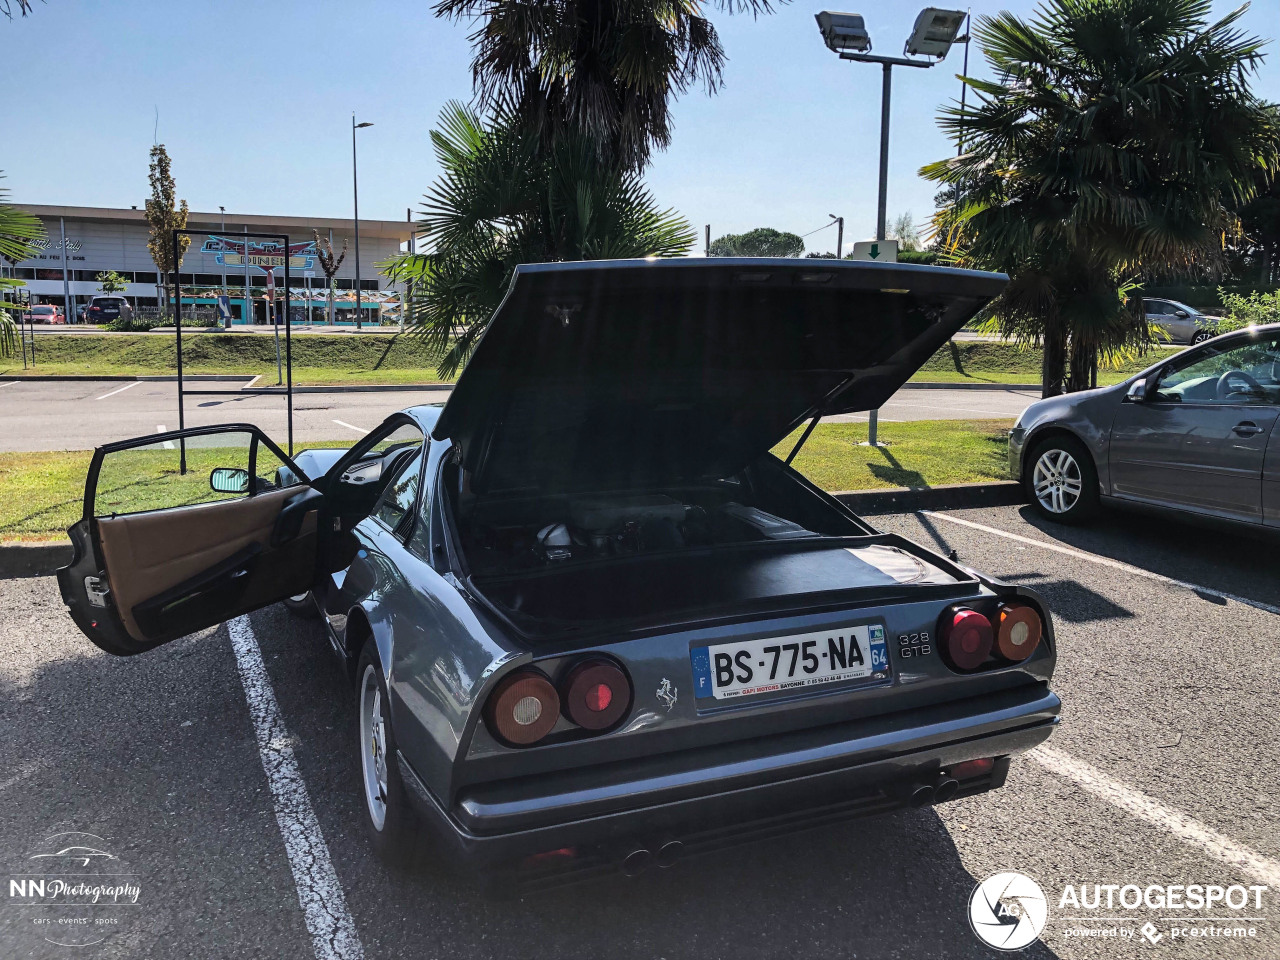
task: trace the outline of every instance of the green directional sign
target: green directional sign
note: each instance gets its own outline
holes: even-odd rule
[[[867,260],[881,262],[897,262],[898,244],[896,240],[883,240],[863,241],[854,243],[852,258],[858,260]]]

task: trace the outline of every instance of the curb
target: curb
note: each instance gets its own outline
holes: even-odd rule
[[[979,383],[961,382],[957,383],[929,381],[907,381],[898,389],[939,389],[946,390],[950,389],[971,390],[1012,390],[1027,391],[1040,389],[1040,384],[1016,383]]]
[[[324,384],[294,385],[293,392],[300,393],[389,392],[423,390],[452,390],[454,383],[432,383],[428,384]],[[0,380],[24,382],[85,381],[131,381],[176,382],[176,375],[31,375],[7,374]],[[1037,384],[989,383],[957,383],[922,381],[908,381],[898,388],[904,390],[954,390],[1021,391],[1038,390]],[[186,381],[245,381],[253,379],[252,375],[204,375],[195,374],[183,376]],[[283,386],[246,388],[245,392],[285,393]]]
[[[73,555],[73,548],[70,542],[32,543],[8,543],[0,544],[0,578],[36,577],[52,575],[58,567],[65,566],[70,563]]]
[[[984,483],[943,485],[926,488],[894,488],[890,489],[836,492],[831,494],[858,514],[902,513],[923,510],[944,510],[1019,505],[1025,500],[1020,482],[1010,480]]]
[[[871,514],[911,512],[924,509],[937,510],[1017,505],[1023,502],[1022,486],[1015,481],[946,485],[921,489],[897,488],[874,490],[837,492],[833,495],[857,514]],[[0,578],[51,576],[59,567],[69,564],[74,553],[70,542],[33,543],[0,543]]]

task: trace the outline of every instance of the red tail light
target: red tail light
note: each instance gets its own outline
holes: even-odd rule
[[[572,668],[561,683],[561,699],[563,712],[572,722],[587,730],[602,730],[611,726],[624,716],[631,704],[632,694],[629,680],[620,668],[608,660],[593,659],[581,662]]]
[[[537,742],[547,735],[555,725],[560,711],[559,697],[555,688],[543,674],[535,670],[524,670],[511,674],[500,681],[486,702],[486,718],[492,732],[501,740],[515,746],[526,746]]]
[[[997,644],[1000,655],[1013,662],[1020,662],[1027,659],[1037,647],[1042,635],[1042,621],[1036,609],[1028,604],[1013,602],[1001,604],[998,615]]]
[[[968,608],[960,608],[949,611],[943,618],[942,633],[944,640],[944,650],[950,663],[959,670],[974,670],[988,659],[993,646],[993,631],[991,623],[984,615]]]

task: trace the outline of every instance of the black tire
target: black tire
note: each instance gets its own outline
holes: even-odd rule
[[[387,690],[376,644],[371,637],[363,647],[356,671],[356,737],[359,753],[359,789],[365,814],[363,821],[372,845],[380,859],[391,866],[402,867],[412,864],[424,849],[422,825],[411,805],[396,760],[396,742],[389,711]],[[366,784],[368,758],[365,740],[365,705],[364,694],[367,676],[370,681],[375,681],[378,693],[377,705],[382,721],[386,780],[383,798],[385,804],[381,823],[379,823]]]
[[[1083,443],[1068,434],[1058,434],[1037,442],[1031,449],[1024,462],[1022,483],[1026,499],[1040,515],[1055,522],[1073,524],[1085,521],[1097,513],[1099,506],[1099,485],[1093,458]],[[1044,460],[1040,479],[1042,486],[1041,493],[1037,493],[1037,470]],[[1072,500],[1070,495],[1078,483],[1079,493]]]
[[[1196,332],[1193,337],[1192,344],[1198,344],[1213,338],[1216,334],[1206,331],[1201,330]]]
[[[291,614],[304,619],[317,619],[319,615],[313,592],[309,592],[293,597],[286,598],[281,602]]]

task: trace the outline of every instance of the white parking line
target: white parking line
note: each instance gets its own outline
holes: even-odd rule
[[[946,514],[921,509],[921,515],[978,530],[1008,539],[1107,567],[1152,581],[1252,607],[1276,615],[1280,615],[1280,607],[1173,578],[1108,558],[1060,545],[1023,536]]]
[[[126,385],[94,399],[102,400],[139,385],[143,381],[134,381]]]
[[[15,380],[11,381],[0,382],[0,387],[8,386],[13,385],[20,382]]]
[[[337,419],[333,419],[332,422],[362,434],[367,434],[369,431]]]
[[[1132,815],[1174,836],[1205,854],[1252,877],[1273,888],[1280,887],[1280,863],[1236,842],[1176,809],[1167,806],[1155,799],[1108,776],[1090,765],[1046,745],[1041,745],[1028,754],[1054,773],[1072,781],[1083,789]]]
[[[167,441],[162,441],[162,449],[175,449],[173,442],[165,440]],[[163,424],[157,424],[157,432],[161,433],[166,432],[167,427]]]
[[[227,623],[254,728],[260,754],[299,899],[317,960],[358,960],[365,955],[305,785],[262,658],[261,651],[247,616],[241,616]]]

